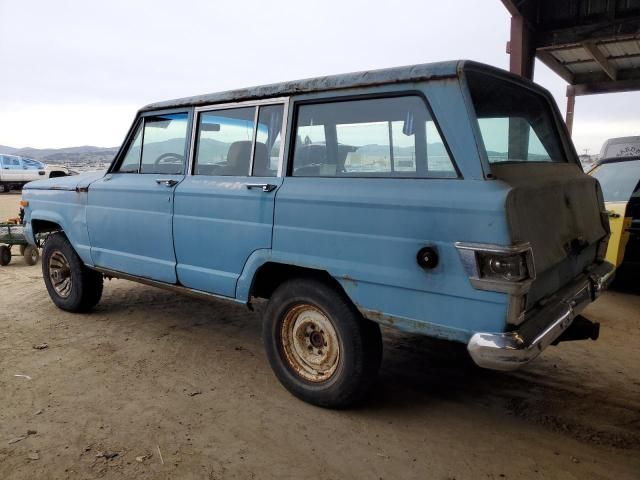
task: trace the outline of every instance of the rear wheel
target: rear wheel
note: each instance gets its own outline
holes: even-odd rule
[[[0,264],[1,266],[5,266],[9,264],[11,260],[12,256],[11,252],[10,247],[6,246],[2,245],[4,246],[0,246]]]
[[[32,266],[36,264],[40,258],[40,254],[38,248],[31,245],[29,245],[23,248],[23,254],[24,260],[27,265]]]
[[[294,395],[309,403],[328,408],[344,408],[361,401],[373,385],[382,357],[382,341],[378,325],[363,318],[354,306],[342,293],[323,282],[313,279],[295,279],[282,284],[273,294],[266,309],[263,327],[263,339],[270,364],[281,383]]]
[[[54,233],[48,237],[44,245],[42,267],[45,284],[52,301],[61,309],[72,312],[84,312],[89,310],[97,304],[101,298],[103,287],[103,279],[102,275],[86,267],[75,251],[66,237],[63,233]]]

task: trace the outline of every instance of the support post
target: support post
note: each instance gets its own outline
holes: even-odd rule
[[[526,23],[523,15],[515,15],[511,17],[511,38],[509,43],[510,65],[510,71],[514,73],[530,80],[533,79],[535,60],[535,49],[533,45],[533,36],[532,31]]]
[[[565,121],[568,132],[571,137],[572,134],[573,120],[574,116],[575,100],[575,93],[572,87],[568,86],[566,95],[567,97],[567,103]]]

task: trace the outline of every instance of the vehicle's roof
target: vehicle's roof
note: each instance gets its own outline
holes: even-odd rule
[[[620,143],[640,143],[640,136],[628,136],[626,137],[621,137],[611,138],[607,140],[606,140],[605,144],[608,145],[612,145]]]
[[[508,73],[494,67],[467,60],[450,61],[421,64],[376,70],[342,74],[297,80],[189,97],[153,103],[143,107],[140,111],[167,109],[188,106],[193,106],[279,97],[295,94],[325,91],[339,89],[371,86],[406,82],[430,80],[451,77],[456,77],[461,69],[469,67],[507,75]]]
[[[635,161],[640,160],[640,155],[633,155],[631,156],[626,156],[612,157],[601,159],[597,162],[595,166],[599,166],[605,164],[616,163],[628,161]]]

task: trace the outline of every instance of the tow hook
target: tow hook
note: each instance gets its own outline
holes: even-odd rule
[[[590,340],[597,340],[599,336],[600,324],[589,320],[581,315],[577,315],[571,324],[551,345],[556,345],[561,342],[592,339]]]

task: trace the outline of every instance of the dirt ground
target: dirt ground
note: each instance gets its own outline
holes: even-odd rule
[[[0,479],[126,478],[195,479],[303,478],[342,479],[640,479],[640,296],[613,291],[605,294],[584,315],[603,324],[599,341],[573,342],[549,348],[537,361],[514,373],[497,373],[472,367],[463,347],[386,330],[384,360],[377,385],[366,405],[350,411],[328,411],[308,405],[287,394],[271,373],[260,341],[260,315],[223,302],[208,303],[121,280],[107,282],[103,299],[94,313],[78,315],[61,312],[50,302],[42,281],[40,264],[29,268],[18,257],[7,267],[0,267]],[[12,214],[20,195],[0,195],[0,219]]]

